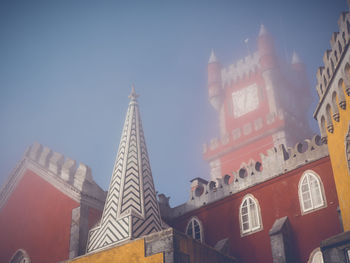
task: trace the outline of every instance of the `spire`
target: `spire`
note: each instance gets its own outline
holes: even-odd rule
[[[208,63],[208,64],[211,63],[217,62],[218,61],[216,57],[213,49],[212,48],[210,57]]]
[[[90,252],[117,244],[124,241],[140,237],[149,233],[161,230],[161,221],[160,214],[146,147],[138,105],[136,98],[138,97],[133,84],[130,96],[130,100],[119,147],[104,209],[100,223],[94,228],[90,230],[87,251]]]
[[[268,33],[264,25],[262,23],[260,26],[259,36],[266,35]]]
[[[293,52],[292,59],[291,63],[293,64],[297,64],[302,63],[302,62],[299,56],[298,55],[294,50]]]
[[[127,97],[129,97],[131,101],[136,101],[136,100],[139,96],[140,95],[136,94],[134,84],[132,84],[131,89],[131,94]]]

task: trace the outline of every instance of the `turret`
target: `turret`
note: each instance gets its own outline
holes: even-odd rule
[[[265,82],[268,102],[269,104],[269,109],[271,114],[277,115],[276,94],[281,82],[280,78],[280,74],[277,63],[277,59],[274,46],[273,39],[269,32],[266,29],[264,25],[261,24],[258,39],[258,51],[260,57],[259,62],[262,73],[263,78]]]
[[[305,65],[300,58],[298,54],[294,51],[292,57],[291,61],[292,69],[297,72],[303,72],[301,71],[305,72]]]
[[[305,64],[302,61],[296,52],[294,51],[292,56],[291,63],[291,67],[293,71],[293,77],[292,81],[294,88],[295,86],[295,91],[293,92],[296,97],[298,101],[298,105],[295,105],[295,114],[297,114],[299,119],[306,118],[307,114],[304,113],[308,110],[310,103],[311,105],[310,92],[310,86],[307,75],[306,70]],[[304,96],[299,96],[299,94],[304,94]],[[305,122],[307,122],[306,119]]]
[[[263,23],[260,27],[260,29],[258,39],[258,50],[260,57],[260,63],[262,70],[263,71],[274,68],[277,66],[277,60],[275,52],[274,43],[273,39],[271,35],[266,29]]]
[[[215,110],[220,111],[223,101],[221,74],[221,66],[215,55],[213,50],[212,49],[208,64],[208,86],[209,100],[211,104],[215,109]]]
[[[291,63],[292,70],[295,72],[297,79],[294,80],[297,82],[298,82],[300,86],[309,86],[307,79],[306,69],[305,65],[300,58],[296,52],[294,51],[292,56]]]

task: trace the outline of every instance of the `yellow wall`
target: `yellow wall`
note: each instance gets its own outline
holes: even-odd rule
[[[107,263],[111,262],[134,263],[163,263],[163,253],[156,254],[148,257],[145,257],[144,239],[140,239],[134,241],[130,243],[104,250],[103,251],[83,256],[67,262],[76,263]]]
[[[337,122],[333,120],[334,132],[330,134],[327,130],[328,143],[328,147],[334,175],[337,191],[341,212],[343,221],[344,231],[350,230],[350,178],[345,151],[345,138],[349,128],[350,118],[350,96],[345,95],[346,99],[346,109],[344,110],[339,107],[340,120]]]

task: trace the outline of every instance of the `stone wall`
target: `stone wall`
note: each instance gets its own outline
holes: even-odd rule
[[[174,208],[170,208],[167,198],[163,194],[159,195],[159,199],[162,216],[166,218],[176,217],[207,204],[211,203],[244,190],[248,188],[276,177],[282,175],[287,172],[295,169],[305,164],[319,159],[328,155],[327,145],[322,143],[320,136],[316,135],[310,140],[306,140],[297,144],[292,148],[281,145],[279,147],[270,149],[266,154],[261,154],[262,163],[251,160],[247,163],[242,163],[241,168],[237,171],[232,172],[232,175],[226,175],[222,178],[218,178],[214,181],[208,182],[200,178],[193,179],[191,184],[190,199],[185,203]]]

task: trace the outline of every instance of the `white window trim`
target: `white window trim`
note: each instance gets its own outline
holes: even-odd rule
[[[192,237],[194,240],[198,240],[196,239],[195,238],[194,221],[197,221],[200,231],[200,240],[199,240],[202,244],[204,240],[204,233],[202,223],[196,216],[192,217],[191,217],[186,226],[185,230],[185,234],[188,235],[187,232],[187,230],[190,224],[192,224]]]
[[[303,215],[306,214],[307,214],[320,209],[325,208],[327,203],[324,189],[323,183],[320,177],[317,173],[312,170],[305,170],[299,181],[298,188],[299,202],[301,211]],[[302,183],[305,177],[309,174],[315,177],[318,183],[321,197],[323,202],[322,204],[315,206],[312,204],[312,207],[307,209],[304,208],[304,201],[302,195]],[[309,192],[310,190],[310,184],[309,186]],[[312,203],[312,198],[311,197],[311,201]],[[311,191],[310,194],[311,196]]]
[[[19,259],[15,257],[19,257],[17,256],[20,255],[20,260],[19,262],[22,263],[31,263],[31,262],[30,258],[28,254],[25,250],[21,249],[18,249],[13,255],[10,261],[10,263],[13,262],[18,262],[18,260]],[[13,260],[17,259],[16,260],[16,261]]]
[[[307,263],[315,263],[314,261],[316,254],[321,253],[322,256],[322,253],[319,247],[315,249],[311,252],[311,253],[310,255]],[[322,263],[323,261],[323,256],[322,258]]]
[[[247,194],[242,200],[239,209],[239,218],[240,226],[241,236],[244,236],[252,234],[260,231],[263,230],[263,226],[262,222],[260,206],[258,201],[253,195],[249,194]],[[254,227],[249,227],[248,231],[243,229],[242,208],[244,203],[247,199],[247,203],[249,206],[249,199],[251,199],[254,203],[256,207],[257,215],[258,225]],[[250,211],[248,207],[248,218],[249,226],[251,226],[252,225],[251,220]]]

